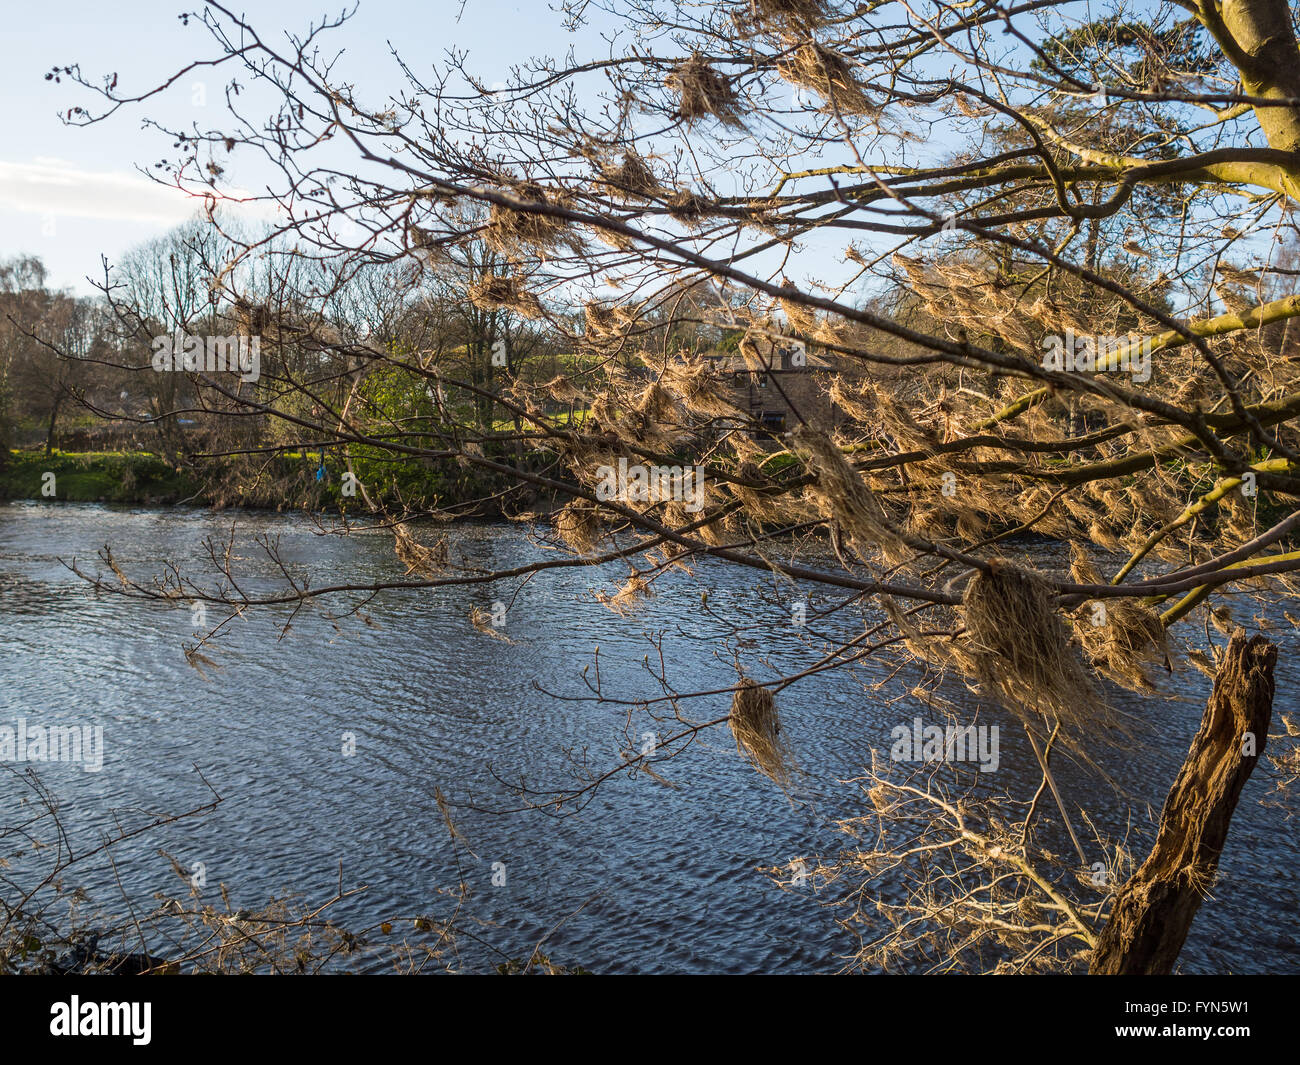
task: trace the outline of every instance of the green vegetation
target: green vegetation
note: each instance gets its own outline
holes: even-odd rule
[[[56,451],[48,456],[42,452],[11,452],[0,470],[0,499],[52,499],[73,502],[176,503],[194,497],[201,487],[189,474],[172,467],[155,455],[142,452],[73,453]],[[46,473],[54,474],[54,496],[42,494],[42,485],[49,483]]]
[[[565,410],[546,416],[550,424],[557,428],[579,428],[583,426],[591,414],[588,408],[573,410],[571,419],[569,411]],[[515,423],[512,419],[504,418],[494,420],[493,431],[497,433],[512,433],[515,429]],[[538,427],[525,421],[522,426],[524,432],[536,432]]]
[[[320,452],[287,452],[261,459],[254,468],[248,462],[204,470],[214,479],[205,483],[188,471],[172,467],[156,455],[142,452],[33,452],[11,451],[0,467],[0,499],[18,499],[163,505],[185,502],[274,509],[355,510],[366,507],[361,494],[343,495],[346,466],[337,451],[327,449],[323,457],[324,474],[317,478],[323,461]],[[401,463],[365,448],[352,448],[352,469],[362,487],[378,502],[417,509],[433,508],[481,498],[508,487],[482,472],[449,463]],[[54,495],[42,494],[46,473],[54,473]]]

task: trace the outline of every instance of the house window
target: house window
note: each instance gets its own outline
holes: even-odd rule
[[[785,431],[786,416],[784,411],[770,411],[766,410],[761,412],[760,419],[761,428],[765,431],[777,433]]]
[[[768,376],[766,373],[758,374],[757,382],[758,388],[766,388],[768,385]]]

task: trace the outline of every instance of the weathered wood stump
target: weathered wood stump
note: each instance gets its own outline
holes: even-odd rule
[[[1200,726],[1183,765],[1165,801],[1153,850],[1135,874],[1120,890],[1090,963],[1089,974],[1170,974],[1196,914],[1216,874],[1219,859],[1239,796],[1264,747],[1271,718],[1277,648],[1261,635],[1248,638],[1240,628],[1233,633]]]

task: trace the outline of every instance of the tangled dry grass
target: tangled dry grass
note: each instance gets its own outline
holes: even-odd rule
[[[736,12],[735,18],[742,31],[751,31],[757,29],[793,30],[810,31],[825,22],[830,17],[830,9],[825,0],[750,0]]]
[[[598,545],[602,531],[602,521],[599,509],[589,501],[578,499],[567,504],[554,516],[554,526],[557,534],[577,555],[585,555],[593,553]]]
[[[774,696],[768,689],[745,677],[734,693],[728,720],[738,751],[762,773],[785,790],[789,790],[795,771],[793,756],[783,736],[780,717]]]
[[[417,539],[405,523],[398,522],[392,526],[396,556],[406,567],[406,575],[418,575],[430,578],[436,577],[445,571],[449,563],[449,548],[445,537],[439,538],[433,546],[426,546]]]
[[[851,65],[843,56],[828,48],[810,40],[796,48],[792,57],[778,62],[777,69],[784,79],[795,85],[812,90],[822,97],[825,109],[842,114],[878,114],[881,110],[855,76]]]
[[[961,609],[967,647],[979,687],[1034,727],[1040,724],[1039,717],[1058,720],[1076,735],[1099,736],[1117,720],[1101,699],[1070,640],[1069,632],[1052,600],[1052,586],[1038,575],[1001,562],[988,573],[976,573],[965,589]]]
[[[794,433],[794,446],[806,456],[809,467],[817,476],[816,486],[807,492],[821,512],[833,518],[862,557],[869,558],[878,550],[891,562],[901,562],[908,557],[907,547],[862,476],[847,461],[840,450],[825,432],[804,425]]]
[[[542,317],[544,312],[540,300],[515,277],[490,274],[468,286],[467,296],[475,306],[488,310],[507,309],[527,318],[534,319]]]
[[[1084,619],[1075,621],[1074,630],[1094,669],[1117,684],[1135,691],[1155,693],[1159,690],[1150,672],[1154,667],[1163,667],[1166,672],[1173,670],[1167,633],[1158,614],[1140,602],[1118,599],[1105,604],[1103,618],[1097,624],[1098,615],[1090,612]]]
[[[1133,867],[1125,842],[1096,838],[1092,849],[1109,857],[1104,869],[1079,881],[1076,870],[1036,840],[1030,825],[1034,804],[983,795],[935,765],[899,778],[878,763],[856,781],[865,813],[837,822],[849,842],[838,854],[795,862],[801,883],[792,880],[789,865],[765,870],[782,887],[815,891],[819,899],[839,912],[841,925],[858,939],[844,969],[857,972],[966,973],[1011,974],[1077,972],[1084,970],[1114,897],[1114,888]]]
[[[679,65],[668,75],[665,85],[678,96],[678,115],[688,125],[710,117],[727,125],[744,128],[741,102],[730,79],[715,69],[702,54],[696,53]]]
[[[663,195],[663,190],[653,171],[645,159],[632,149],[624,152],[618,164],[601,166],[601,178],[610,187],[611,193],[616,199],[641,200]]]
[[[545,210],[559,205],[559,195],[534,182],[522,182],[503,190],[525,206],[522,210],[496,203],[491,206],[487,225],[483,228],[482,239],[488,247],[513,261],[528,253],[544,258],[566,248],[575,253],[582,251],[580,243],[572,232],[568,221]]]

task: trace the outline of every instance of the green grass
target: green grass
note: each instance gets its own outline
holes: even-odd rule
[[[141,452],[108,452],[78,453],[57,451],[52,453],[12,451],[0,471],[0,498],[90,502],[149,503],[172,503],[193,496],[200,488],[189,476],[173,468],[154,455]],[[45,474],[54,474],[52,481]]]
[[[556,428],[565,428],[571,425],[580,426],[584,424],[589,414],[587,408],[575,410],[570,419],[570,412],[566,410],[546,416],[550,424]],[[496,419],[493,424],[493,432],[502,433],[513,432],[515,427],[513,419]],[[537,431],[537,426],[526,420],[522,420],[522,428],[524,432]]]

